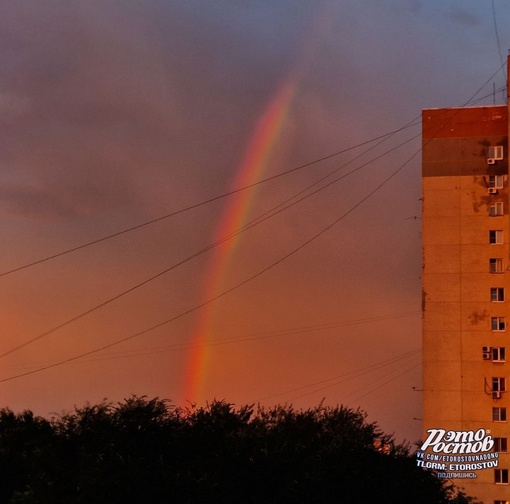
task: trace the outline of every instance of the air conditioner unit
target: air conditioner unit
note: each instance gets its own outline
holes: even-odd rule
[[[492,398],[495,399],[501,399],[502,393],[501,391],[492,391]]]
[[[487,159],[487,164],[490,165],[494,165],[496,162],[496,160],[492,158],[488,158],[490,159]]]
[[[483,352],[483,360],[491,360],[491,355],[490,351],[488,352]]]
[[[488,194],[493,195],[498,194],[498,190],[495,188],[488,188]]]

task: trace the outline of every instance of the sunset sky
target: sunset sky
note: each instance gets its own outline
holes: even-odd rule
[[[510,4],[502,0],[388,0],[183,0],[8,0],[0,3],[0,331],[0,405],[48,416],[103,399],[118,401],[133,394],[171,399],[179,407],[221,398],[233,403],[292,404],[297,407],[343,404],[363,410],[386,431],[414,442],[421,436],[421,372],[420,115],[423,108],[504,103],[505,69],[499,71],[510,47]]]

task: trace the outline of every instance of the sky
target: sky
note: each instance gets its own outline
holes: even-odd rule
[[[0,405],[48,417],[105,399],[116,402],[134,394],[169,399],[177,406],[192,407],[217,398],[235,404],[291,404],[297,408],[341,404],[362,409],[387,432],[412,442],[421,438],[421,220],[420,113],[425,108],[504,104],[505,70],[499,71],[510,47],[510,6],[506,1],[372,0],[216,0],[89,0],[8,0],[0,3]]]

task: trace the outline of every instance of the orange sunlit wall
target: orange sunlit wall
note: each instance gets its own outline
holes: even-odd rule
[[[510,385],[509,363],[486,358],[483,347],[504,348],[506,344],[505,331],[495,322],[510,320],[510,273],[509,248],[510,236],[508,194],[508,115],[506,106],[423,110],[423,281],[423,377],[424,439],[427,429],[439,428],[460,431],[484,429],[491,432],[493,437],[507,437],[507,423],[494,416],[510,407],[510,391],[495,399],[492,393],[493,377],[503,378]],[[476,479],[454,480],[455,484],[465,488],[467,493],[485,502],[506,499],[508,487],[495,483],[495,469],[486,469],[478,472]],[[496,146],[503,147],[504,158],[489,162],[491,148]],[[510,460],[506,454],[499,458],[499,468],[510,468]],[[494,299],[494,292],[505,292],[506,298]],[[503,265],[495,270],[493,264]]]

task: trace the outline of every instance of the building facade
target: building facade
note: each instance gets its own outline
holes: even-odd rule
[[[463,432],[484,430],[494,441],[494,450],[499,453],[495,466],[476,471],[476,478],[453,479],[454,483],[485,504],[500,504],[510,502],[509,472],[510,468],[509,442],[510,434],[510,228],[508,162],[509,108],[505,105],[464,108],[432,109],[423,111],[423,161],[422,166],[423,204],[423,406],[424,440],[429,429]]]

